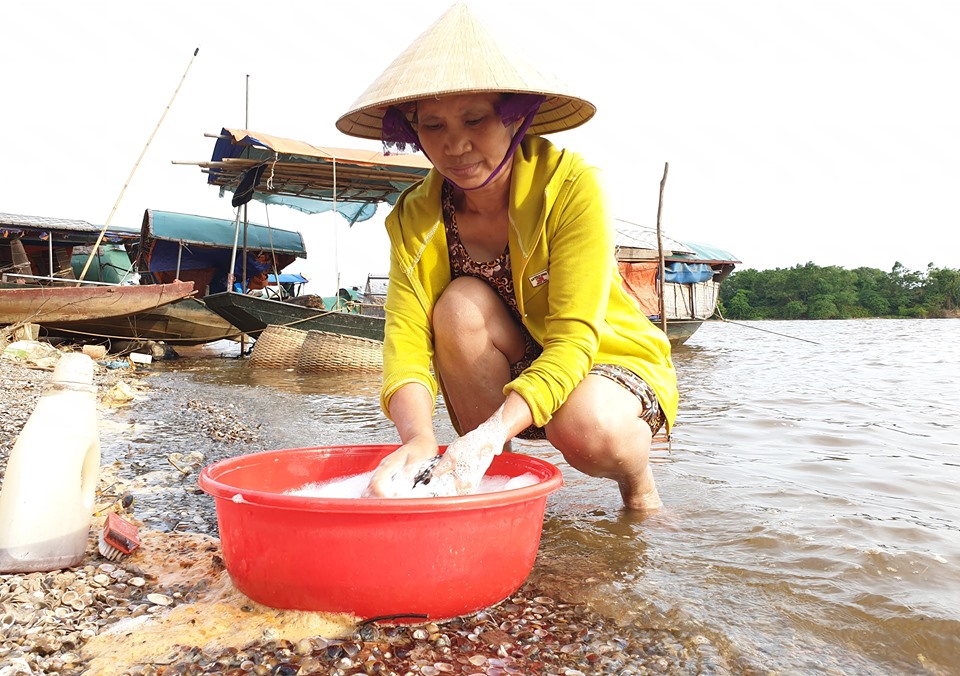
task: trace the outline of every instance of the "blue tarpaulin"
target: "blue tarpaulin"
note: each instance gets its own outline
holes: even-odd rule
[[[713,268],[705,263],[685,263],[677,261],[670,261],[665,263],[665,273],[664,278],[666,282],[681,283],[685,284],[690,283],[696,283],[710,280],[714,274]]]

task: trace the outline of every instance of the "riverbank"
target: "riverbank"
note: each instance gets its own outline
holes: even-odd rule
[[[170,514],[179,514],[184,489],[166,490],[177,480],[192,487],[200,465],[166,463],[169,471],[130,471],[135,457],[104,455],[99,481],[97,509],[85,560],[73,570],[0,575],[0,676],[23,674],[58,674],[62,676],[108,676],[112,674],[422,674],[669,674],[736,673],[706,637],[670,626],[647,627],[616,621],[593,609],[590,598],[600,580],[574,580],[550,566],[537,566],[526,584],[510,598],[483,612],[437,625],[387,626],[357,623],[352,617],[270,609],[252,602],[233,588],[223,567],[217,538],[180,529],[161,532],[143,527],[144,511],[135,500],[125,515],[140,526],[141,546],[132,555],[115,562],[101,556],[95,543],[107,509],[117,509],[125,494],[153,490],[152,511],[165,507]],[[95,377],[101,404],[101,441],[114,443],[144,416],[136,401],[157,395],[150,382],[150,370],[99,369]],[[17,435],[35,406],[49,373],[0,359],[0,405],[6,412],[0,430],[0,462],[4,466]],[[214,438],[254,438],[258,422],[245,410],[240,418],[219,406],[176,400],[176,393],[164,391],[171,417],[190,407],[189,427]],[[125,425],[118,424],[107,395],[119,387],[136,395],[123,406]]]

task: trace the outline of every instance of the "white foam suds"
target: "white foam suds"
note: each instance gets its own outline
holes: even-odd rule
[[[284,494],[305,497],[338,498],[360,498],[374,473],[370,472],[322,482],[309,483],[298,488],[285,491]],[[536,484],[538,480],[537,476],[531,473],[526,473],[515,477],[505,476],[485,476],[481,481],[476,493],[490,493],[520,488]],[[427,492],[419,493],[420,485],[416,490],[412,490],[408,497],[431,497]]]

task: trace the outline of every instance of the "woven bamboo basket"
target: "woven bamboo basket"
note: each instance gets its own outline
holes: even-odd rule
[[[276,325],[269,325],[261,333],[254,344],[249,361],[249,366],[261,368],[295,368],[298,362],[299,354],[307,336],[307,331]]]
[[[296,366],[296,372],[310,373],[356,371],[375,371],[383,368],[383,342],[375,340],[314,330],[309,330],[302,346]]]

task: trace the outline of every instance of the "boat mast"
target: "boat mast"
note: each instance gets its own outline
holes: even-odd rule
[[[340,275],[339,270],[338,237],[337,204],[337,169],[336,158],[334,155],[332,168],[333,180],[333,211],[334,249],[335,294],[338,298],[337,303],[339,303]]]
[[[247,239],[248,231],[248,201],[243,204],[243,218],[244,222],[243,237],[242,274],[241,281],[241,293],[246,293],[247,289],[247,251],[248,243]],[[249,73],[246,76],[245,101],[245,129],[249,129]]]

